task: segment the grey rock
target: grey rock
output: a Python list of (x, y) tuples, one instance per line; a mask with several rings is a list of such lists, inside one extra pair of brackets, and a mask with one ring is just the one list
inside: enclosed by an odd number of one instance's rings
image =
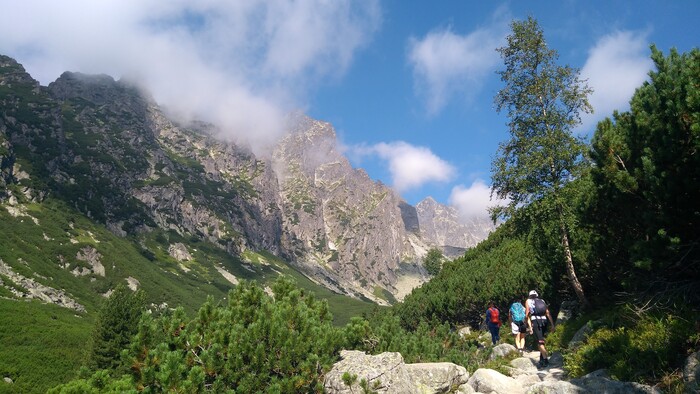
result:
[(574, 335), (568, 344), (568, 348), (572, 349), (584, 342), (588, 335), (590, 335), (601, 322), (594, 321), (589, 321), (580, 328)]
[(700, 352), (695, 352), (689, 356), (686, 360), (683, 371), (683, 378), (686, 385), (687, 390), (691, 392), (700, 392)]
[(578, 307), (578, 302), (574, 301), (565, 301), (561, 303), (559, 311), (557, 315), (555, 323), (558, 324), (563, 323), (569, 320), (574, 317), (577, 311)]
[(183, 261), (190, 261), (193, 259), (187, 248), (184, 244), (180, 243), (174, 243), (169, 246), (168, 251), (169, 255), (178, 261), (182, 262)]
[(471, 334), (471, 330), (470, 326), (466, 326), (461, 328), (458, 330), (458, 333), (461, 338), (463, 338), (470, 335)]
[(443, 247), (444, 253), (449, 256), (456, 256), (448, 252), (454, 250), (459, 255), (467, 248), (475, 246), (479, 242), (487, 237), (490, 232), (494, 230), (495, 226), (487, 214), (482, 217), (461, 218), (457, 210), (453, 207), (441, 204), (429, 197), (416, 204), (421, 233), (425, 240), (429, 243)]
[[(409, 375), (404, 367), (403, 357), (398, 353), (384, 353), (374, 356), (368, 355), (360, 351), (341, 351), (341, 361), (337, 362), (327, 374), (324, 380), (324, 388), (327, 393), (334, 394), (360, 392), (360, 382), (364, 380), (379, 393), (403, 393), (410, 394), (419, 392), (412, 383)], [(342, 378), (345, 373), (356, 376), (356, 381), (350, 386), (346, 385)]]
[(520, 357), (510, 361), (510, 365), (514, 370), (518, 371), (511, 376), (514, 376), (525, 373), (528, 374), (537, 373), (537, 367), (532, 359), (525, 357)]
[(468, 381), (469, 375), (465, 368), (452, 363), (443, 362), (441, 363), (425, 363), (405, 364), (405, 368), (413, 381), (422, 393), (445, 393), (456, 387), (463, 385)]
[(513, 345), (506, 343), (501, 343), (503, 344), (496, 345), (492, 350), (492, 352), (489, 359), (493, 360), (497, 358), (503, 357), (511, 353), (513, 353), (517, 352), (517, 349)]
[(639, 394), (660, 394), (661, 392), (657, 389), (653, 387), (634, 382), (623, 382), (611, 379), (605, 376), (608, 374), (603, 370), (597, 370), (581, 378), (571, 379), (570, 383), (582, 388), (588, 392), (595, 393), (620, 394), (630, 393)]
[(525, 391), (523, 387), (514, 379), (504, 375), (496, 371), (489, 369), (480, 368), (475, 371), (473, 375), (469, 378), (468, 383), (475, 391), (485, 393), (495, 392), (498, 393), (521, 393)]
[(8, 377), (4, 377), (3, 379), (5, 383), (9, 384), (13, 384), (13, 380), (12, 379)]
[(565, 381), (556, 381), (552, 380), (550, 381), (546, 381), (532, 385), (526, 392), (528, 394), (572, 394), (587, 393), (589, 392), (585, 389), (577, 386), (569, 382)]
[[(449, 363), (427, 363), (405, 364), (400, 353), (384, 353), (377, 355), (369, 355), (359, 351), (341, 351), (342, 360), (336, 363), (326, 376), (324, 382), (324, 388), (327, 393), (354, 393), (361, 392), (360, 384), (362, 380), (366, 381), (373, 390), (379, 393), (444, 393), (451, 392), (467, 383), (469, 375), (464, 367)], [(357, 377), (351, 386), (346, 385), (342, 378), (345, 373)], [(462, 392), (469, 393), (468, 389), (464, 388)]]

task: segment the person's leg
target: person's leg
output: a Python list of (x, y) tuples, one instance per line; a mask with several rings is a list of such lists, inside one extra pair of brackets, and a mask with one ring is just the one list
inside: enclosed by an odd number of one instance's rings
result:
[(525, 346), (525, 334), (526, 333), (522, 332), (518, 334), (517, 339), (517, 344), (518, 350), (519, 348), (521, 352), (524, 352)]
[(488, 327), (491, 334), (492, 340), (492, 344), (495, 345), (498, 340), (498, 326), (489, 324)]
[(538, 348), (540, 352), (540, 366), (544, 367), (547, 363), (548, 354), (544, 344), (545, 343), (544, 338), (544, 331), (545, 327), (542, 321), (538, 319), (538, 320), (533, 321), (533, 330), (537, 340), (538, 344)]

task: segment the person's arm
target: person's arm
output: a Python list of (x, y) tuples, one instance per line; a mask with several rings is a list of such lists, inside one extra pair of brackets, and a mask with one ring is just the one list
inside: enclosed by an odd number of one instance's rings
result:
[(546, 316), (548, 319), (552, 328), (552, 331), (554, 328), (554, 322), (552, 318), (548, 308), (546, 310)]
[(491, 312), (490, 309), (487, 309), (486, 313), (486, 317), (485, 321), (487, 325), (490, 323), (490, 316)]
[(530, 309), (527, 305), (527, 302), (525, 307), (526, 313), (525, 321), (527, 322), (528, 330), (531, 334), (532, 330), (532, 326), (530, 313)]

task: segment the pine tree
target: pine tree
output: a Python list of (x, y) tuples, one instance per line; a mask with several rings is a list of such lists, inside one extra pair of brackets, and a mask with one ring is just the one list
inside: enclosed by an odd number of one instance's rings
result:
[(145, 306), (145, 294), (142, 290), (134, 292), (120, 283), (105, 302), (99, 312), (92, 335), (87, 362), (88, 367), (92, 370), (107, 369), (112, 370), (117, 369), (125, 371), (120, 358), (120, 353), (129, 346), (131, 338), (137, 331), (139, 320)]

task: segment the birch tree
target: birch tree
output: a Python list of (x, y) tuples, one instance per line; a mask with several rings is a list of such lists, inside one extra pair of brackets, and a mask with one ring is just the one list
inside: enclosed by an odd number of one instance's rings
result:
[(583, 154), (586, 145), (572, 134), (572, 129), (581, 123), (580, 113), (593, 112), (587, 98), (592, 91), (579, 76), (579, 70), (568, 66), (557, 65), (558, 53), (548, 47), (542, 30), (534, 18), (530, 17), (523, 21), (511, 22), (512, 33), (507, 38), (507, 45), (497, 49), (504, 61), (505, 69), (498, 72), (504, 85), (494, 98), (498, 113), (507, 113), (510, 138), (499, 145), (498, 152), (492, 163), (492, 194), (509, 201), (508, 205), (491, 209), (493, 219), (512, 217), (519, 210), (535, 202), (547, 205), (546, 209), (555, 214), (567, 275), (571, 286), (582, 305), (588, 304), (583, 288), (576, 274), (571, 249), (567, 203), (561, 195), (562, 188), (575, 177), (583, 162)]

